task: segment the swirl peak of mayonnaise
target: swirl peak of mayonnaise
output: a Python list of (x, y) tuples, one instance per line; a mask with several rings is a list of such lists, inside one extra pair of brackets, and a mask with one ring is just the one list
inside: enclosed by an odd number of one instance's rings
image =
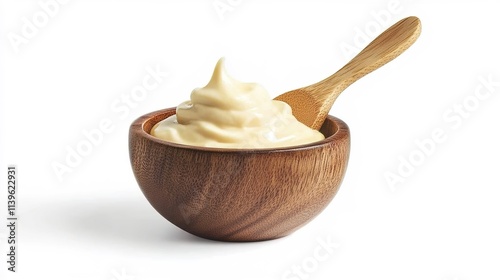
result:
[(298, 121), (292, 114), (290, 106), (282, 101), (272, 100), (267, 92), (261, 85), (254, 83), (246, 83), (238, 81), (227, 75), (224, 66), (224, 61), (222, 57), (217, 63), (211, 79), (205, 87), (193, 89), (189, 101), (182, 102), (177, 108), (175, 114), (159, 122), (152, 128), (151, 134), (156, 137), (171, 142), (193, 146), (226, 148), (251, 149), (285, 147), (305, 144), (315, 142), (324, 139), (323, 133), (312, 129)]

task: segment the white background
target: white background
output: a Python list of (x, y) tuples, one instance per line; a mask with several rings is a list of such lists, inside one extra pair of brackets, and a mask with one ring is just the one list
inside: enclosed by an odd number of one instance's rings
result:
[[(42, 4), (51, 1), (0, 1), (0, 23), (1, 185), (0, 279), (385, 279), (428, 279), (449, 280), (500, 279), (500, 189), (499, 166), (500, 74), (499, 1), (328, 1), (71, 1), (60, 5), (44, 23)], [(268, 89), (271, 96), (318, 81), (335, 72), (353, 57), (345, 48), (360, 48), (364, 35), (370, 39), (396, 21), (411, 14), (422, 20), (422, 34), (416, 43), (400, 57), (349, 87), (337, 101), (331, 112), (351, 126), (352, 145), (349, 167), (340, 191), (330, 205), (312, 222), (287, 238), (259, 243), (223, 243), (204, 240), (183, 232), (162, 218), (148, 203), (138, 188), (129, 165), (128, 150), (128, 127), (135, 118), (154, 110), (174, 106), (188, 98), (192, 89), (205, 85), (218, 58), (225, 55), (228, 72), (238, 80), (258, 82)], [(7, 164), (18, 165), (18, 273), (7, 272), (6, 175)], [(96, 130), (105, 119), (112, 121), (113, 131), (104, 134), (101, 142), (59, 179), (53, 168), (54, 163), (64, 164), (69, 151), (86, 139), (82, 131)], [(148, 74), (148, 66), (170, 74), (141, 100), (117, 112), (116, 108)], [(423, 156), (416, 143), (432, 136), (434, 130), (441, 131), (444, 139)], [(398, 171), (402, 162), (413, 156), (413, 168)], [(25, 37), (22, 32), (28, 22), (40, 25)], [(226, 12), (214, 9), (214, 4), (233, 5)], [(390, 173), (402, 180), (389, 184), (385, 177)], [(335, 248), (326, 252), (321, 242), (334, 242)], [(480, 79), (493, 80), (489, 93)], [(456, 110), (466, 102), (462, 117)], [(321, 261), (314, 254), (323, 249)]]

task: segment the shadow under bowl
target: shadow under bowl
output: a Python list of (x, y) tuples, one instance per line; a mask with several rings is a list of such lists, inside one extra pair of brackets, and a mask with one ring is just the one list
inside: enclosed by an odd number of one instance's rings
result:
[(152, 206), (166, 219), (183, 230), (200, 237), (223, 241), (256, 241), (274, 239), (289, 235), (316, 217), (329, 203), (337, 193), (346, 171), (350, 148), (350, 136), (348, 126), (341, 120), (329, 115), (320, 130), (325, 136), (324, 140), (304, 145), (290, 147), (266, 149), (232, 149), (197, 147), (168, 142), (150, 135), (150, 131), (155, 124), (175, 113), (175, 108), (169, 108), (144, 115), (133, 122), (129, 132), (129, 151), (132, 168), (136, 179), (143, 193)]

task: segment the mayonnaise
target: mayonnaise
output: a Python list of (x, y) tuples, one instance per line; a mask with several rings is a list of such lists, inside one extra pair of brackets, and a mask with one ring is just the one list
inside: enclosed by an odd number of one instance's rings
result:
[(324, 139), (323, 133), (312, 129), (298, 121), (292, 114), (290, 106), (282, 101), (272, 100), (266, 90), (260, 84), (239, 82), (227, 75), (224, 68), (224, 61), (222, 57), (217, 63), (210, 82), (204, 87), (194, 89), (191, 95), (191, 100), (181, 103), (176, 110), (176, 114), (158, 123), (152, 128), (151, 135), (167, 141), (187, 145), (207, 147), (249, 149), (268, 148), (292, 146), (310, 143)]

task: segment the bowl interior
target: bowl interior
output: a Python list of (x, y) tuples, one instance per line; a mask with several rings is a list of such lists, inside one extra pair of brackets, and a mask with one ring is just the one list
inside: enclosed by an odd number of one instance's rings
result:
[(252, 241), (273, 239), (288, 235), (308, 222), (321, 212), (333, 198), (340, 185), (346, 170), (350, 146), (349, 131), (345, 122), (329, 115), (320, 130), (325, 136), (324, 140), (299, 146), (264, 149), (233, 149), (200, 147), (178, 144), (162, 140), (149, 134), (153, 126), (158, 122), (176, 113), (175, 108), (169, 108), (144, 115), (135, 121), (130, 128), (129, 148), (132, 167), (139, 186), (150, 203), (159, 213), (176, 226), (197, 236), (216, 240), (231, 241)]
[(300, 148), (304, 148), (323, 144), (340, 139), (345, 136), (346, 132), (348, 135), (348, 128), (346, 124), (339, 119), (329, 115), (326, 119), (319, 131), (325, 136), (325, 139), (318, 141), (301, 145), (283, 147), (247, 149), (225, 148), (206, 147), (186, 145), (177, 143), (169, 142), (153, 136), (150, 133), (155, 124), (175, 114), (177, 109), (174, 107), (153, 112), (138, 119), (135, 123), (141, 127), (142, 133), (146, 134), (144, 136), (156, 142), (159, 142), (168, 145), (185, 148), (200, 150), (230, 152), (242, 152), (242, 153), (263, 151), (267, 152), (272, 151), (290, 150)]

